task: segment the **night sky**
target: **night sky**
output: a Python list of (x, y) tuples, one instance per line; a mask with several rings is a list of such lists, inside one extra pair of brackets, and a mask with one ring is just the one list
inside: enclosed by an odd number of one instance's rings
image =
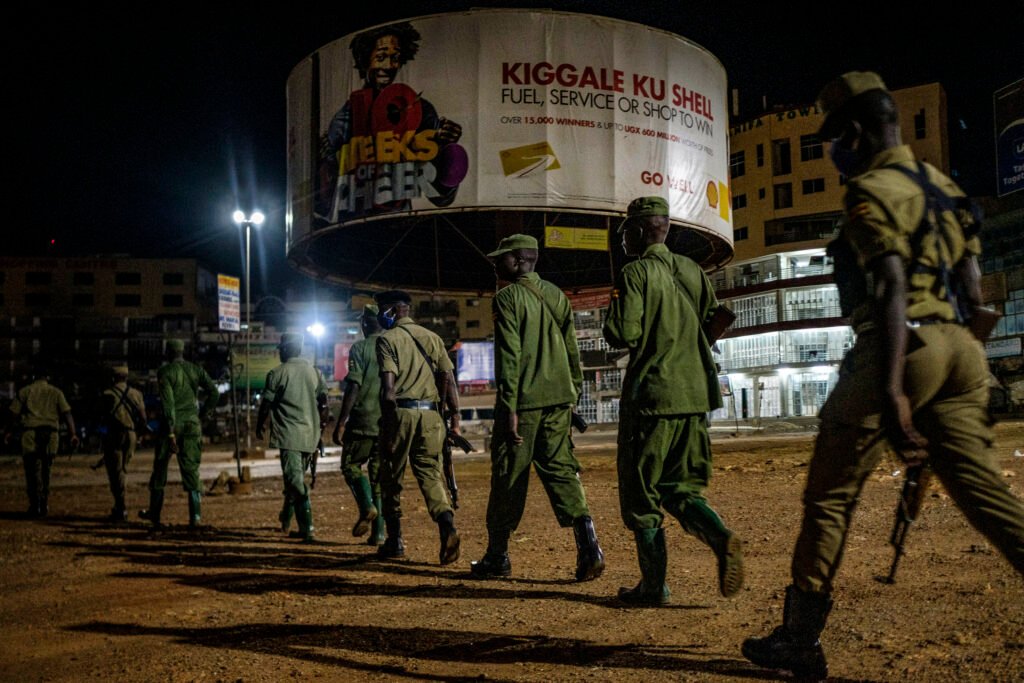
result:
[[(240, 234), (229, 216), (235, 208), (261, 207), (269, 219), (253, 245), (253, 291), (279, 294), (307, 280), (291, 272), (284, 259), (285, 137), (285, 83), (292, 68), (307, 55), (330, 41), (374, 24), (432, 13), (479, 7), (541, 7), (598, 14), (648, 24), (680, 34), (713, 52), (726, 67), (730, 88), (739, 88), (742, 118), (757, 116), (764, 95), (770, 105), (810, 103), (823, 83), (845, 70), (876, 69), (893, 89), (936, 81), (944, 85), (948, 100), (952, 164), (958, 179), (969, 194), (994, 194), (992, 91), (1024, 76), (1024, 3), (1014, 0), (1002, 14), (989, 3), (804, 3), (768, 1), (746, 9), (740, 3), (570, 1), (499, 3), (469, 2), (290, 3), (261, 13), (255, 4), (210, 8), (214, 3), (131, 4), (117, 10), (81, 3), (71, 9), (26, 8), (8, 18), (5, 67), (8, 139), (13, 142), (13, 193), (14, 220), (4, 229), (6, 255), (125, 253), (142, 256), (191, 256), (222, 272), (241, 274)], [(926, 13), (939, 22), (937, 30), (924, 28)]]

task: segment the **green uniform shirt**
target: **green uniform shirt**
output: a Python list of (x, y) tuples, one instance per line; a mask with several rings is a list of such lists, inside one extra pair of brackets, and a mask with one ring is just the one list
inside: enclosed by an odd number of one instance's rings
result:
[(624, 410), (631, 414), (649, 415), (694, 414), (716, 409), (722, 405), (716, 369), (710, 348), (699, 326), (710, 317), (717, 306), (717, 300), (707, 277), (697, 264), (689, 258), (671, 253), (664, 244), (655, 244), (648, 247), (640, 258), (624, 267), (617, 281), (603, 331), (605, 338), (612, 347), (629, 349), (629, 361), (621, 396)]
[(271, 425), (269, 447), (310, 453), (316, 450), (320, 437), (320, 422), (317, 401), (318, 396), (326, 394), (326, 385), (320, 372), (304, 358), (294, 357), (268, 372), (262, 401), (268, 402)]
[[(920, 224), (926, 207), (924, 194), (917, 183), (900, 171), (885, 166), (900, 165), (916, 172), (917, 166), (910, 146), (902, 145), (884, 151), (875, 156), (866, 172), (849, 180), (845, 199), (848, 221), (841, 231), (854, 247), (862, 267), (868, 270), (875, 259), (888, 254), (897, 254), (908, 265), (913, 257), (911, 239)], [(921, 244), (921, 261), (927, 266), (938, 267), (940, 259), (940, 249), (947, 267), (951, 269), (967, 254), (980, 254), (980, 242), (977, 236), (965, 241), (960, 221), (966, 225), (973, 222), (972, 218), (946, 211), (936, 223), (945, 236), (941, 242), (933, 235), (927, 235)], [(955, 317), (952, 306), (936, 292), (934, 272), (921, 272), (910, 275), (907, 284), (907, 316), (909, 320), (931, 318), (953, 321)], [(963, 197), (963, 193), (955, 183), (929, 164), (924, 164), (929, 180), (950, 197)], [(866, 305), (853, 313), (854, 322), (870, 317), (873, 302), (869, 300)]]
[[(519, 281), (499, 291), (493, 300), (495, 369), (497, 388), (496, 409), (510, 412), (576, 403), (581, 390), (582, 382), (578, 348), (571, 307), (567, 298), (560, 289), (533, 273), (528, 273)], [(531, 289), (543, 296), (543, 302)]]
[(19, 391), (10, 405), (10, 410), (21, 417), (21, 426), (27, 429), (43, 427), (59, 428), (59, 419), (62, 414), (70, 411), (71, 409), (62, 391), (51, 385), (44, 379), (38, 379)]
[(173, 431), (186, 421), (198, 422), (200, 417), (198, 411), (198, 394), (201, 387), (207, 395), (202, 410), (202, 418), (208, 415), (217, 404), (219, 397), (218, 389), (206, 371), (199, 366), (183, 359), (176, 359), (161, 367), (158, 371), (159, 392), (163, 406), (163, 410), (168, 430)]
[[(434, 333), (416, 324), (407, 316), (398, 320), (394, 328), (383, 333), (377, 338), (376, 351), (380, 374), (388, 372), (395, 374), (395, 396), (399, 399), (423, 400), (436, 402), (440, 400), (435, 382), (434, 371), (442, 372), (452, 370), (453, 366), (444, 348), (442, 340)], [(430, 368), (412, 337), (416, 339), (434, 363), (434, 369)]]
[(346, 381), (357, 385), (359, 392), (355, 403), (352, 407), (346, 426), (346, 433), (365, 436), (375, 436), (379, 435), (380, 405), (380, 378), (376, 352), (376, 342), (381, 332), (377, 332), (353, 344), (350, 351)]
[[(128, 429), (134, 429), (135, 425), (129, 404), (135, 408), (140, 419), (146, 421), (146, 411), (142, 394), (136, 389), (129, 387), (126, 382), (119, 382), (103, 392), (105, 414), (110, 414), (112, 419)], [(125, 391), (127, 395), (121, 401)]]

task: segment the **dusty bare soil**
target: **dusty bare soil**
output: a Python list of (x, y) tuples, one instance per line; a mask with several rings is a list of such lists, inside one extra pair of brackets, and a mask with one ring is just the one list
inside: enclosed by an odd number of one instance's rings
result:
[[(618, 517), (614, 462), (609, 446), (582, 453), (583, 478), (609, 566), (601, 579), (581, 585), (570, 581), (575, 555), (571, 531), (558, 528), (537, 480), (532, 483), (526, 519), (512, 541), (513, 580), (480, 582), (468, 578), (468, 564), (485, 550), (484, 518), (489, 464), (482, 457), (459, 464), (462, 505), (456, 517), (464, 539), (462, 560), (450, 568), (437, 565), (437, 537), (415, 488), (405, 489), (407, 559), (385, 563), (349, 534), (354, 507), (338, 471), (324, 472), (312, 496), (320, 545), (303, 546), (275, 529), (281, 488), (277, 478), (258, 479), (253, 495), (206, 498), (203, 517), (212, 527), (195, 536), (179, 526), (154, 536), (140, 523), (113, 527), (101, 520), (111, 505), (105, 486), (59, 486), (53, 494), (51, 517), (37, 522), (19, 518), (24, 504), (19, 460), (0, 462), (0, 681), (275, 681), (292, 678), (339, 680), (714, 680), (775, 679), (781, 676), (749, 665), (738, 652), (745, 636), (764, 633), (779, 622), (812, 435), (716, 438), (716, 473), (707, 495), (745, 542), (748, 584), (730, 601), (717, 596), (713, 555), (673, 523), (668, 525), (672, 606), (660, 609), (625, 609), (612, 598), (619, 586), (635, 584), (638, 574), (632, 540)], [(835, 680), (1024, 681), (1024, 581), (965, 521), (941, 489), (934, 490), (912, 531), (896, 586), (879, 583), (892, 557), (887, 542), (900, 481), (889, 461), (871, 477), (855, 518), (824, 643)], [(1024, 458), (1012, 455), (1024, 446), (1024, 423), (1003, 423), (998, 430), (999, 464), (1017, 496), (1024, 496)], [(170, 491), (164, 519), (183, 522), (187, 505), (181, 490)], [(129, 495), (136, 504), (146, 497), (142, 484), (133, 484)]]

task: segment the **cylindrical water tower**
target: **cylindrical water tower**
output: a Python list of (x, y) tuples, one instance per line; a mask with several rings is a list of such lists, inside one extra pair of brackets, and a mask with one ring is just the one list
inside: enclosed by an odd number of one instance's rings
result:
[(668, 246), (710, 268), (732, 257), (732, 228), (728, 173), (727, 83), (724, 68), (711, 53), (682, 37), (630, 22), (563, 12), (504, 9), (438, 14), (374, 27), (329, 43), (300, 63), (288, 79), (288, 190), (287, 241), (289, 262), (309, 276), (364, 289), (399, 287), (414, 291), (457, 292), (493, 290), (495, 274), (486, 254), (507, 234), (522, 232), (536, 236), (542, 246), (538, 274), (571, 292), (608, 288), (623, 259), (616, 230), (631, 198), (656, 194), (668, 200), (673, 227)]

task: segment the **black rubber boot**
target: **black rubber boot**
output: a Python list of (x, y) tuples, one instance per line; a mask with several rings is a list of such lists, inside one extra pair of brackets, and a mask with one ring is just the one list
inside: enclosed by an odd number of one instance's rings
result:
[(279, 513), (280, 530), (285, 533), (289, 531), (295, 511), (293, 502), (289, 496), (285, 495), (281, 510)]
[(660, 606), (669, 603), (670, 592), (665, 582), (667, 567), (667, 553), (663, 529), (641, 529), (634, 532), (642, 579), (633, 589), (622, 587), (619, 591), (619, 599), (631, 605), (644, 606)]
[(378, 556), (383, 559), (395, 559), (404, 557), (405, 553), (405, 548), (401, 533), (401, 525), (400, 518), (387, 518), (385, 521), (387, 537), (383, 544), (378, 547)]
[(361, 476), (354, 482), (349, 482), (349, 487), (356, 501), (359, 511), (359, 517), (352, 529), (352, 536), (357, 537), (365, 536), (370, 530), (372, 522), (379, 516), (379, 509), (374, 504), (370, 482), (365, 476)]
[(201, 518), (201, 491), (187, 491), (189, 512), (189, 527), (195, 529), (200, 526)]
[(819, 639), (833, 604), (829, 594), (804, 592), (792, 585), (787, 588), (782, 626), (776, 627), (767, 637), (746, 639), (742, 646), (742, 653), (748, 660), (762, 667), (790, 671), (798, 678), (823, 680), (828, 674), (827, 662)]
[(161, 521), (161, 515), (164, 499), (164, 490), (155, 490), (150, 492), (150, 499), (149, 508), (139, 511), (139, 517), (150, 521), (153, 527), (158, 528), (162, 526)]
[(489, 532), (489, 540), (487, 550), (482, 560), (470, 562), (470, 572), (473, 577), (481, 579), (507, 577), (511, 575), (511, 564), (508, 553), (508, 544), (510, 532), (506, 530)]
[(303, 543), (311, 543), (315, 542), (311, 504), (308, 494), (299, 499), (294, 501), (295, 518), (299, 528), (299, 533)]
[(742, 544), (738, 536), (726, 528), (719, 516), (702, 498), (688, 502), (679, 521), (685, 530), (707, 544), (714, 552), (718, 561), (718, 581), (721, 594), (726, 597), (734, 597), (742, 587), (744, 579)]
[(440, 540), (439, 561), (442, 566), (453, 563), (458, 560), (460, 553), (460, 547), (461, 541), (457, 530), (454, 525), (454, 515), (452, 511), (448, 511), (443, 513), (437, 518)]
[(583, 516), (574, 520), (573, 526), (577, 553), (577, 562), (575, 575), (576, 581), (580, 582), (592, 580), (598, 578), (605, 568), (604, 555), (599, 545), (592, 518), (588, 516)]
[(378, 514), (373, 521), (371, 531), (367, 541), (367, 545), (378, 546), (384, 543), (386, 538), (385, 529), (385, 525), (382, 513), (382, 501), (380, 496), (374, 497), (374, 507), (378, 510)]

